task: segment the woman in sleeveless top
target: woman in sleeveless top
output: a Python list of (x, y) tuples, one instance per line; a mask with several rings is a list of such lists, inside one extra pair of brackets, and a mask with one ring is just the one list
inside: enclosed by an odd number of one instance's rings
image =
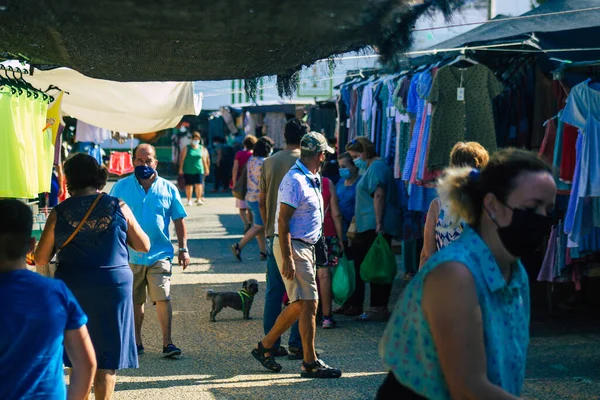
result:
[(180, 157), (179, 176), (183, 175), (184, 180), (186, 185), (185, 189), (188, 206), (193, 206), (192, 200), (193, 192), (195, 189), (197, 205), (203, 205), (204, 189), (204, 178), (209, 175), (210, 163), (208, 152), (202, 144), (202, 139), (200, 133), (196, 131), (193, 134), (191, 144), (185, 147), (182, 152)]
[[(116, 379), (116, 369), (138, 368), (137, 352), (135, 343), (132, 292), (133, 277), (128, 260), (128, 245), (138, 251), (150, 251), (150, 241), (135, 219), (130, 209), (116, 198), (98, 192), (106, 185), (108, 174), (93, 157), (79, 153), (66, 161), (65, 170), (68, 190), (72, 197), (55, 207), (49, 217), (35, 254), (37, 265), (46, 265), (58, 248), (58, 266), (54, 277), (63, 280), (73, 293), (88, 317), (88, 328), (97, 359), (97, 371), (94, 381), (94, 392), (97, 399), (110, 399), (114, 390)], [(70, 242), (66, 243), (90, 209), (92, 210), (80, 229)], [(65, 363), (68, 367), (70, 363), (65, 355)]]
[[(436, 252), (447, 246), (459, 238), (463, 230), (463, 222), (458, 219), (449, 212), (448, 205), (443, 203), (439, 198), (435, 198), (432, 202), (428, 211), (424, 233), (424, 245), (422, 250), (419, 269), (421, 269), (430, 257)], [(450, 154), (450, 167), (469, 167), (479, 169), (484, 168), (489, 159), (489, 154), (478, 142), (459, 142), (453, 148)]]
[(386, 328), (378, 350), (385, 366), (390, 373), (378, 392), (377, 399), (426, 399), (430, 400), (479, 399), (516, 400), (522, 395), (525, 375), (530, 321), (530, 304), (528, 275), (519, 259), (534, 252), (541, 246), (553, 223), (552, 212), (555, 206), (556, 186), (549, 165), (531, 152), (514, 149), (505, 149), (494, 153), (482, 171), (466, 167), (448, 169), (438, 184), (439, 196), (465, 224), (461, 237), (450, 245), (435, 253), (404, 289)]
[(333, 311), (332, 306), (333, 298), (331, 268), (336, 267), (339, 261), (339, 256), (344, 252), (342, 225), (342, 216), (340, 210), (337, 194), (334, 183), (330, 179), (323, 177), (321, 189), (323, 200), (324, 214), (323, 233), (327, 247), (328, 256), (326, 265), (317, 265), (317, 279), (321, 310), (323, 316), (322, 329), (332, 329), (336, 327), (336, 323), (333, 317)]

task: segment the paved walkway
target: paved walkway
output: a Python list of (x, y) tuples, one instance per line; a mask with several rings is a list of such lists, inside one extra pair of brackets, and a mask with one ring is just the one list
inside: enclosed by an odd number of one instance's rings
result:
[[(337, 380), (308, 380), (300, 378), (300, 362), (284, 360), (282, 373), (274, 374), (266, 371), (251, 357), (250, 352), (262, 335), (262, 315), (265, 285), (265, 263), (259, 261), (258, 247), (254, 242), (243, 252), (244, 262), (235, 261), (229, 249), (230, 245), (241, 238), (242, 228), (233, 199), (211, 197), (205, 206), (188, 208), (190, 215), (187, 222), (192, 265), (184, 272), (174, 266), (172, 285), (174, 342), (184, 351), (180, 360), (162, 360), (159, 328), (153, 306), (148, 305), (143, 334), (146, 354), (140, 356), (140, 369), (122, 371), (118, 376), (116, 399), (307, 399), (372, 399), (385, 375), (377, 351), (378, 341), (385, 327), (384, 323), (362, 323), (339, 317), (337, 329), (325, 331), (319, 328), (317, 334), (317, 348), (323, 359), (331, 365), (343, 369), (344, 376)], [(576, 330), (574, 324), (551, 326), (544, 322), (532, 328), (542, 336), (532, 339), (526, 393), (528, 399), (600, 399), (600, 336), (592, 325)], [(238, 291), (243, 281), (250, 278), (258, 279), (261, 288), (250, 313), (254, 320), (244, 321), (240, 312), (228, 309), (219, 314), (217, 323), (209, 322), (210, 303), (204, 297), (206, 289)], [(394, 293), (394, 300), (398, 296), (403, 282), (398, 279)]]

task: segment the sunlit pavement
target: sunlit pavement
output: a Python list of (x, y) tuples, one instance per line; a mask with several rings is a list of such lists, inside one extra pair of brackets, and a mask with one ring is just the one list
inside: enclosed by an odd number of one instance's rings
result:
[[(116, 399), (372, 399), (385, 375), (377, 350), (378, 342), (385, 327), (385, 323), (365, 323), (342, 317), (338, 319), (338, 328), (330, 330), (317, 329), (317, 350), (327, 363), (343, 370), (343, 378), (335, 380), (308, 380), (300, 378), (301, 362), (279, 359), (284, 369), (277, 375), (264, 369), (251, 357), (250, 352), (262, 335), (262, 314), (264, 299), (266, 263), (259, 261), (258, 247), (254, 241), (243, 252), (243, 263), (234, 259), (228, 247), (241, 238), (243, 228), (232, 197), (208, 197), (205, 206), (187, 207), (189, 215), (187, 222), (192, 265), (184, 272), (174, 265), (172, 284), (172, 298), (174, 311), (173, 334), (174, 343), (184, 351), (179, 360), (166, 360), (161, 357), (162, 347), (159, 328), (153, 306), (148, 303), (143, 334), (146, 353), (140, 357), (140, 369), (119, 371)], [(525, 394), (526, 399), (600, 399), (600, 336), (595, 324), (575, 319), (535, 322), (532, 326), (533, 335), (529, 353)], [(252, 321), (243, 321), (241, 312), (227, 309), (218, 315), (216, 324), (209, 322), (210, 303), (204, 297), (206, 289), (238, 291), (243, 281), (250, 278), (258, 279), (261, 288), (251, 310)], [(393, 300), (399, 295), (403, 282), (400, 278), (396, 283)]]

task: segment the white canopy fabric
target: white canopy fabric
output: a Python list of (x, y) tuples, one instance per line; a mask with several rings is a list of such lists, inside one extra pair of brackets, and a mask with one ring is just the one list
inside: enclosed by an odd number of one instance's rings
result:
[(65, 92), (62, 103), (63, 113), (95, 126), (115, 131), (135, 133), (147, 133), (174, 127), (179, 123), (184, 115), (199, 115), (202, 105), (202, 93), (194, 95), (193, 82), (117, 82), (90, 78), (74, 70), (67, 68), (58, 68), (47, 71), (35, 70), (33, 75), (23, 75), (34, 87), (46, 91), (52, 84)]

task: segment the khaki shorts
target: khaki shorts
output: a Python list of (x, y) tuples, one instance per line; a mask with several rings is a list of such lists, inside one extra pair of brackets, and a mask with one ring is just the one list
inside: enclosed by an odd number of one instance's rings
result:
[(149, 296), (152, 302), (161, 301), (166, 301), (170, 300), (170, 282), (172, 271), (172, 265), (170, 259), (160, 260), (150, 266), (146, 266), (137, 264), (129, 264), (133, 274), (133, 298), (134, 304), (144, 304), (146, 301), (146, 287)]
[[(316, 272), (314, 246), (298, 241), (292, 239), (292, 250), (295, 267), (295, 277), (291, 281), (282, 277), (289, 298), (292, 303), (299, 300), (317, 300), (319, 299), (316, 281)], [(282, 271), (283, 263), (283, 259), (278, 236), (273, 238), (273, 252), (280, 272)]]

